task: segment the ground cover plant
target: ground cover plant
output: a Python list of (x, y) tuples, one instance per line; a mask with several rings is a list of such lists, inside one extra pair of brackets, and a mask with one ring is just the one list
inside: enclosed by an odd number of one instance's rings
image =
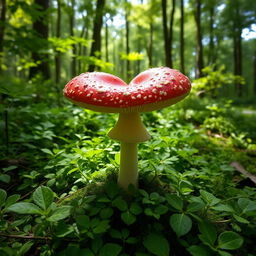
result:
[[(143, 119), (153, 139), (139, 145), (139, 163), (140, 177), (138, 191), (131, 185), (126, 192), (116, 184), (120, 156), (118, 143), (104, 136), (116, 121), (116, 114), (105, 115), (75, 107), (65, 101), (61, 107), (52, 103), (55, 94), (49, 93), (44, 102), (33, 96), (15, 95), (9, 94), (6, 100), (8, 104), (8, 140), (1, 142), (0, 213), (0, 255), (139, 255), (247, 255), (255, 255), (256, 223), (256, 198), (255, 185), (235, 170), (229, 163), (237, 161), (253, 173), (256, 173), (255, 158), (255, 134), (253, 128), (256, 118), (254, 114), (244, 114), (229, 100), (218, 100), (198, 97), (195, 92), (185, 101), (164, 110), (143, 114)], [(236, 120), (243, 120), (242, 125)], [(31, 105), (25, 104), (29, 100)]]

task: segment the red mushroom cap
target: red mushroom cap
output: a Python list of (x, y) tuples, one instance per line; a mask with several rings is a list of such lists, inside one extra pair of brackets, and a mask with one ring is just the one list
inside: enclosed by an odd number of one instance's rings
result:
[(191, 84), (188, 78), (178, 71), (167, 67), (162, 67), (158, 68), (153, 68), (143, 72), (136, 76), (128, 85), (119, 78), (113, 75), (101, 72), (84, 73), (72, 79), (64, 88), (64, 96), (76, 104), (88, 109), (103, 112), (119, 113), (140, 112), (146, 112), (162, 108), (176, 103), (188, 95), (191, 88)]

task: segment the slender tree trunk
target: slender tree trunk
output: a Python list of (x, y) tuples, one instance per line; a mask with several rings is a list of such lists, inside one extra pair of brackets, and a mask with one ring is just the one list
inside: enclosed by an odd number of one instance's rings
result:
[[(61, 54), (58, 50), (56, 53), (55, 60), (55, 80), (56, 84), (58, 84), (60, 83), (61, 71)], [(60, 38), (61, 34), (61, 0), (57, 0), (57, 14), (56, 31), (56, 37), (59, 38)]]
[[(80, 38), (84, 38), (84, 36), (86, 33), (86, 28), (88, 31), (88, 23), (86, 26), (86, 22), (85, 19), (87, 19), (83, 16), (84, 23), (80, 34)], [(80, 44), (79, 42), (78, 47), (78, 56), (83, 56), (83, 47), (84, 47), (81, 42)], [(78, 73), (82, 73), (82, 60), (80, 59), (78, 60), (77, 61), (77, 65)]]
[[(125, 29), (126, 35), (125, 33), (126, 43), (126, 55), (129, 55), (130, 51), (130, 46), (129, 42), (130, 36), (130, 29), (129, 18), (128, 20), (129, 13), (128, 0), (125, 0), (125, 6), (126, 4), (125, 11)], [(126, 63), (126, 75), (128, 81), (130, 78), (131, 73), (130, 66), (130, 62), (127, 58)]]
[(1, 0), (1, 5), (0, 22), (0, 75), (2, 72), (3, 59), (4, 41), (5, 26), (6, 16), (6, 0)]
[[(239, 5), (240, 4), (236, 3), (233, 10), (234, 11), (233, 24), (233, 46), (234, 64), (234, 75), (238, 76), (242, 76), (242, 40), (241, 33), (242, 35), (242, 30), (240, 22), (241, 19), (239, 11)], [(239, 82), (237, 82), (236, 85), (236, 92), (238, 97), (241, 97), (243, 93), (242, 86), (243, 85)]]
[(198, 78), (203, 76), (202, 70), (204, 65), (203, 64), (203, 50), (202, 39), (201, 20), (201, 0), (196, 0), (195, 3), (195, 19), (197, 31), (196, 37), (197, 45), (196, 50), (197, 54), (196, 65), (196, 77)]
[(106, 21), (105, 22), (105, 54), (106, 62), (109, 62), (109, 53), (108, 49), (109, 41), (109, 30), (107, 22), (108, 21), (107, 17), (105, 17)]
[(182, 73), (185, 73), (185, 69), (184, 54), (184, 49), (185, 51), (184, 46), (184, 0), (181, 0), (180, 5), (181, 18), (180, 19), (180, 68)]
[[(44, 54), (38, 53), (38, 49), (35, 49), (32, 53), (32, 58), (34, 63), (40, 63), (35, 67), (31, 67), (30, 70), (29, 78), (33, 78), (36, 74), (41, 73), (44, 79), (50, 79), (50, 75), (49, 58), (48, 54)], [(43, 40), (45, 40), (45, 42), (47, 42), (49, 30), (48, 27), (48, 19), (49, 17), (45, 15), (43, 19), (38, 19), (33, 22), (33, 29), (38, 36)], [(49, 7), (49, 0), (34, 0), (35, 4), (40, 7), (40, 11), (47, 11)]]
[[(70, 2), (70, 6), (71, 10), (69, 17), (69, 29), (70, 37), (73, 37), (74, 35), (75, 17), (75, 0), (71, 0)], [(72, 46), (72, 53), (71, 70), (71, 75), (74, 76), (76, 75), (76, 53), (77, 51), (76, 46), (74, 43)]]
[[(6, 20), (6, 2), (5, 0), (1, 0), (1, 4), (0, 23), (0, 74), (1, 74), (3, 70), (2, 69), (3, 60), (4, 42), (5, 22)], [(8, 116), (9, 118), (8, 111), (8, 106), (4, 104), (5, 108), (4, 106), (3, 116), (4, 126), (2, 134), (3, 134), (3, 140), (5, 141), (6, 151), (7, 156), (9, 152), (9, 125)], [(8, 97), (6, 94), (0, 93), (0, 104), (5, 103), (4, 99)]]
[(149, 41), (147, 51), (149, 63), (149, 67), (152, 67), (153, 65), (153, 28), (154, 30), (153, 26), (153, 22), (150, 22), (150, 28)]
[(176, 0), (172, 0), (172, 6), (170, 18), (170, 23), (169, 34), (170, 54), (170, 64), (171, 66), (169, 67), (173, 67), (173, 56), (172, 52), (173, 38), (173, 32), (174, 18), (176, 6)]
[(167, 18), (167, 0), (163, 0), (161, 1), (162, 7), (162, 18), (163, 26), (164, 40), (165, 58), (165, 65), (168, 67), (172, 67), (172, 62), (170, 52), (171, 52), (170, 37), (168, 29)]
[[(137, 28), (137, 32), (139, 36), (137, 39), (137, 52), (140, 53), (141, 53), (141, 49), (142, 45), (141, 42), (141, 37), (140, 37), (143, 32), (141, 26), (138, 25)], [(138, 60), (136, 64), (137, 64), (136, 67), (135, 73), (138, 74), (140, 73), (141, 60)]]
[(256, 47), (254, 51), (253, 64), (253, 74), (254, 80), (253, 83), (254, 81), (253, 90), (255, 96), (256, 94)]
[[(88, 16), (87, 18), (89, 19), (84, 23), (84, 29), (81, 34), (83, 38), (84, 37), (87, 40), (89, 40), (89, 35), (91, 20)], [(88, 47), (83, 45), (82, 47), (81, 45), (81, 52), (79, 54), (80, 56), (84, 56), (84, 57), (88, 55)], [(86, 70), (85, 65), (86, 67), (86, 64), (84, 60), (80, 60), (80, 73), (85, 71)], [(85, 17), (84, 18), (85, 20)]]
[[(105, 4), (105, 0), (97, 0), (95, 15), (93, 25), (93, 38), (92, 36), (93, 41), (92, 43), (90, 55), (91, 57), (95, 57), (97, 52), (99, 53), (101, 50), (101, 32), (103, 21), (103, 12)], [(95, 70), (95, 64), (91, 64), (90, 66), (89, 64), (89, 70), (87, 71), (91, 72)], [(99, 57), (98, 55), (97, 57)]]
[[(236, 71), (235, 75), (242, 76), (242, 39), (241, 35), (242, 31), (238, 31), (236, 35), (235, 43), (236, 53), (236, 57), (235, 61), (236, 61), (235, 65), (236, 67)], [(236, 85), (237, 89), (237, 93), (238, 97), (241, 97), (243, 94), (242, 85), (239, 81)]]
[(210, 65), (212, 65), (214, 62), (214, 49), (215, 51), (214, 46), (214, 13), (215, 11), (214, 6), (211, 6), (209, 10), (210, 21), (209, 26), (209, 31), (210, 37), (209, 46), (208, 63)]

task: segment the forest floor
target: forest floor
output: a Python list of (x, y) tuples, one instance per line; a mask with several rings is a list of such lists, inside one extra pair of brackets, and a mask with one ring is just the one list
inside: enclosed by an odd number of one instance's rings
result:
[[(185, 101), (164, 110), (143, 114), (143, 120), (152, 137), (150, 141), (139, 145), (140, 189), (128, 196), (117, 187), (115, 182), (120, 160), (119, 144), (106, 136), (107, 132), (115, 124), (117, 116), (113, 114), (102, 114), (74, 107), (69, 103), (62, 107), (36, 101), (23, 97), (13, 100), (8, 108), (8, 118), (9, 136), (7, 153), (5, 140), (1, 145), (0, 204), (0, 255), (61, 255), (106, 255), (110, 251), (114, 255), (195, 255), (230, 255), (249, 256), (256, 255), (256, 250), (254, 246), (256, 225), (256, 193), (254, 177), (240, 171), (244, 169), (254, 175), (256, 174), (256, 118), (255, 109), (235, 107), (229, 102), (200, 99), (192, 96)], [(71, 196), (72, 200), (64, 201)]]

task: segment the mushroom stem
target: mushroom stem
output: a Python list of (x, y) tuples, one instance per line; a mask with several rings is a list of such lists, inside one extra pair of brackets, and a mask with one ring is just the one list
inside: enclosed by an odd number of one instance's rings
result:
[(110, 138), (120, 141), (121, 143), (120, 171), (119, 172), (118, 183), (122, 188), (127, 189), (130, 183), (131, 184), (138, 188), (138, 166), (137, 147), (137, 143), (143, 142), (149, 140), (150, 136), (142, 122), (141, 118), (139, 113), (135, 112), (136, 113), (120, 113), (119, 118), (116, 124), (112, 130), (108, 134)]
[(121, 113), (119, 114), (119, 118), (117, 122), (110, 132), (108, 133), (109, 137), (115, 140), (122, 142), (134, 143), (138, 143), (146, 141), (150, 139), (150, 136), (141, 120), (140, 114), (137, 112), (134, 112), (130, 113)]
[(130, 184), (134, 185), (137, 189), (138, 185), (138, 166), (137, 147), (137, 143), (133, 143), (121, 142), (120, 159), (120, 169), (118, 177), (118, 182), (119, 186), (125, 189), (127, 189)]

